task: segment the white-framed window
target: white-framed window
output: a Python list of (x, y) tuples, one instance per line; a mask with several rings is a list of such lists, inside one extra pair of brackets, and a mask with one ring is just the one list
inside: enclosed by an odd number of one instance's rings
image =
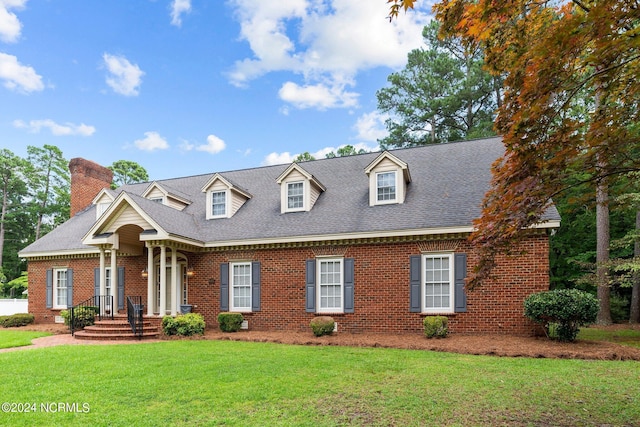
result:
[[(112, 290), (112, 279), (111, 268), (106, 266), (105, 271), (105, 291), (107, 296), (111, 296), (113, 295)], [(109, 307), (109, 299), (107, 299), (107, 304)], [(114, 298), (115, 300), (115, 295)]]
[(343, 272), (343, 258), (328, 258), (317, 260), (317, 312), (335, 313), (343, 311), (343, 287), (344, 283)]
[(111, 203), (109, 202), (102, 202), (97, 204), (97, 218), (98, 218), (107, 210)]
[(211, 217), (216, 218), (227, 217), (227, 190), (221, 191), (211, 191)]
[(380, 172), (376, 173), (376, 199), (377, 203), (395, 203), (397, 200), (396, 177), (396, 171), (387, 171), (385, 172)]
[(230, 288), (230, 311), (251, 311), (252, 309), (251, 293), (252, 289), (252, 267), (251, 262), (230, 263), (231, 272), (230, 277), (231, 281)]
[(53, 269), (53, 308), (67, 308), (67, 276), (67, 269)]
[(158, 197), (153, 197), (149, 198), (149, 200), (162, 204), (164, 204), (164, 197), (160, 196)]
[(423, 312), (431, 312), (446, 313), (454, 311), (454, 257), (453, 253), (446, 253), (444, 254), (425, 254), (423, 257), (423, 284), (422, 288)]
[(291, 211), (304, 209), (304, 182), (299, 181), (297, 182), (291, 182), (287, 183), (287, 210)]

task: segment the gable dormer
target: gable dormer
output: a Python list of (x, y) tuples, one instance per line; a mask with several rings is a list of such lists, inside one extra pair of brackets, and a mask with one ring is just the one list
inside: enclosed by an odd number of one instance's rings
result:
[(206, 193), (206, 219), (231, 218), (244, 204), (244, 203), (252, 197), (250, 193), (242, 189), (221, 175), (217, 173), (202, 187), (202, 192)]
[(278, 177), (276, 182), (281, 186), (281, 213), (306, 211), (310, 211), (320, 194), (327, 190), (314, 176), (306, 171), (298, 163), (293, 163)]
[(114, 201), (115, 197), (113, 193), (110, 189), (103, 188), (96, 196), (91, 203), (96, 206), (96, 220), (106, 211), (113, 201)]
[(147, 188), (142, 194), (142, 197), (168, 206), (178, 210), (182, 210), (192, 203), (186, 196), (181, 194), (178, 191), (170, 189), (167, 185), (162, 185), (154, 181)]
[(386, 150), (378, 156), (374, 161), (367, 166), (365, 172), (369, 177), (369, 205), (372, 206), (390, 204), (399, 204), (404, 203), (406, 194), (407, 186), (411, 181), (408, 164), (398, 158)]

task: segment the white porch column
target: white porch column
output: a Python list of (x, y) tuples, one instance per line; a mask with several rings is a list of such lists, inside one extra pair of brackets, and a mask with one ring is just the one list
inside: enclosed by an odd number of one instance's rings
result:
[(170, 303), (171, 311), (171, 316), (177, 316), (177, 293), (178, 275), (177, 254), (177, 250), (174, 248), (172, 248), (171, 267), (171, 299)]
[(162, 318), (166, 314), (166, 287), (167, 283), (166, 270), (166, 248), (164, 244), (160, 246), (161, 250), (160, 255), (160, 302), (159, 313)]
[(118, 297), (117, 278), (118, 276), (116, 259), (117, 255), (117, 250), (112, 247), (110, 251), (110, 275), (111, 295), (113, 299), (112, 313), (116, 314), (118, 310)]
[(147, 316), (153, 316), (154, 312), (155, 298), (155, 292), (154, 279), (155, 275), (153, 258), (154, 246), (147, 246), (148, 251), (147, 274), (148, 272), (147, 281)]
[[(99, 254), (99, 295), (102, 296), (106, 295), (106, 268), (105, 249), (101, 246), (99, 249), (100, 253)], [(105, 309), (104, 305), (101, 305), (101, 315), (105, 315)], [(102, 297), (101, 300), (99, 304), (102, 302)]]

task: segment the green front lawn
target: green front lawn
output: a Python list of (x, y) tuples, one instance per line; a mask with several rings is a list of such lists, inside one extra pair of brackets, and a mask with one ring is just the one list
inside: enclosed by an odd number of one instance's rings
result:
[(604, 329), (596, 327), (592, 327), (590, 328), (581, 328), (577, 338), (582, 340), (603, 341), (608, 341), (624, 345), (640, 348), (640, 329)]
[(34, 413), (0, 413), (0, 425), (101, 425), (120, 426), (143, 425), (240, 425), (332, 426), (339, 425), (437, 425), (441, 426), (494, 425), (524, 426), (549, 425), (635, 425), (640, 418), (640, 406), (636, 403), (640, 392), (640, 362), (622, 362), (489, 357), (409, 350), (323, 346), (295, 346), (279, 344), (203, 340), (199, 341), (173, 341), (133, 345), (63, 346), (0, 354), (0, 390), (3, 402), (33, 404)]
[(25, 331), (21, 331), (9, 329), (0, 329), (0, 349), (7, 348), (25, 346), (30, 345), (32, 340), (35, 338), (51, 335), (51, 334), (47, 332)]

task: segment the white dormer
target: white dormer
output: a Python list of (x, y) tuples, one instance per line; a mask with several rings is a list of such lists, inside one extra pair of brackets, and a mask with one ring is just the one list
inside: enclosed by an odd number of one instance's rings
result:
[(246, 201), (252, 197), (251, 194), (240, 188), (224, 177), (217, 173), (202, 187), (202, 192), (206, 193), (206, 219), (230, 218), (239, 210)]
[(313, 176), (296, 163), (292, 163), (277, 179), (277, 183), (281, 186), (281, 213), (306, 211), (310, 211), (319, 196), (326, 188)]
[(367, 166), (365, 172), (369, 177), (369, 202), (370, 206), (390, 204), (399, 204), (404, 203), (406, 194), (407, 186), (411, 181), (411, 178), (407, 164), (389, 152), (385, 151), (378, 156), (374, 161)]
[(92, 204), (96, 206), (96, 219), (98, 219), (108, 208), (111, 204), (115, 198), (112, 191), (109, 189), (104, 188), (99, 192), (93, 200)]
[(147, 188), (142, 194), (142, 197), (171, 207), (178, 210), (182, 210), (188, 206), (191, 202), (186, 196), (181, 194), (177, 191), (171, 189), (165, 185), (162, 185), (154, 181)]

